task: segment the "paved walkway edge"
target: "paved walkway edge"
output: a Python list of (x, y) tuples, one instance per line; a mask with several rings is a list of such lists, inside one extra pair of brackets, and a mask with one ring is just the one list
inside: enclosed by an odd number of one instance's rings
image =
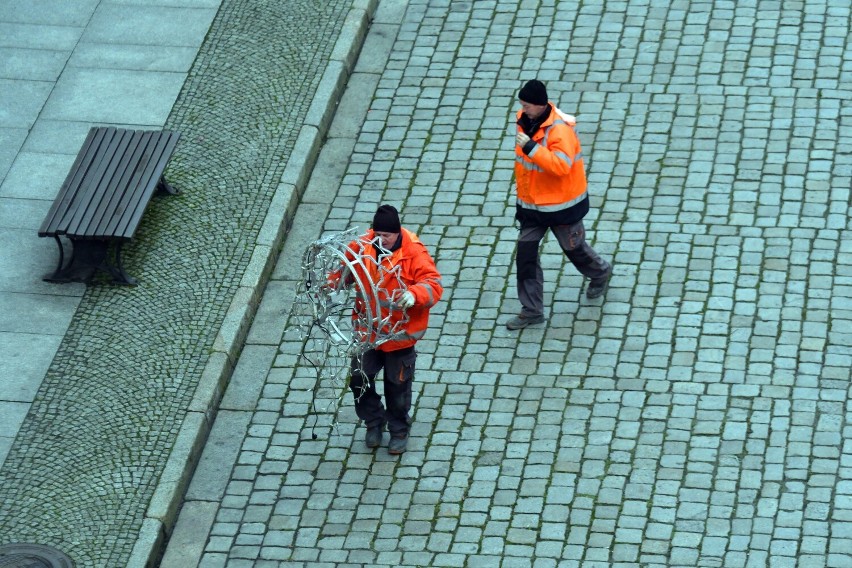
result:
[[(335, 111), (356, 62), (379, 0), (355, 0), (343, 26), (317, 90), (298, 139), (272, 200), (269, 211), (257, 237), (252, 257), (215, 340), (213, 349), (165, 467), (154, 492), (128, 563), (128, 568), (148, 568), (155, 567), (176, 522), (181, 503), (216, 416), (219, 404), (232, 374), (264, 290), (315, 164)], [(187, 560), (187, 566), (199, 564), (200, 558)]]

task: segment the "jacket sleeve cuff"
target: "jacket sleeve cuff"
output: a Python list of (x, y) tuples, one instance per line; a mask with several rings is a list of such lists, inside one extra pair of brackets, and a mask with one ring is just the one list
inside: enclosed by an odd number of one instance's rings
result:
[(522, 150), (525, 154), (529, 156), (532, 151), (534, 150), (537, 145), (537, 143), (531, 140), (530, 140), (523, 146)]

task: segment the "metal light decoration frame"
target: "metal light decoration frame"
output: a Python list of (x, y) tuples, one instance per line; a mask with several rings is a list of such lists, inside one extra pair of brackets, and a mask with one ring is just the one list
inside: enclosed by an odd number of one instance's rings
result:
[[(341, 233), (329, 234), (311, 243), (303, 252), (301, 273), (290, 315), (290, 322), (302, 342), (299, 355), (301, 363), (314, 371), (316, 378), (312, 388), (311, 412), (315, 416), (314, 427), (320, 413), (331, 416), (331, 427), (336, 427), (339, 407), (349, 386), (351, 361), (404, 333), (408, 318), (407, 311), (395, 306), (406, 289), (401, 277), (401, 268), (381, 262), (393, 252), (382, 247), (378, 239), (369, 240), (354, 228)], [(394, 311), (402, 310), (402, 318), (392, 322), (391, 309), (382, 317), (380, 300), (389, 301)], [(346, 284), (348, 277), (357, 274), (378, 274), (376, 281), (365, 282), (363, 278), (352, 278), (350, 284)], [(396, 284), (390, 293), (380, 287), (378, 283), (396, 280)], [(362, 298), (361, 310), (355, 312), (354, 305), (356, 297)], [(368, 254), (369, 250), (377, 251), (376, 255)]]

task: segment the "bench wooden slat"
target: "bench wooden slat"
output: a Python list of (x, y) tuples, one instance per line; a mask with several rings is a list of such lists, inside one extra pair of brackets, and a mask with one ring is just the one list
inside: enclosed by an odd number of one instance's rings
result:
[(169, 132), (158, 137), (150, 158), (145, 167), (143, 178), (151, 180), (142, 194), (142, 199), (137, 200), (133, 208), (129, 207), (124, 211), (117, 231), (126, 235), (131, 232), (133, 227), (138, 226), (154, 192), (166, 168), (167, 160), (163, 158), (171, 156), (179, 138), (178, 134)]
[(131, 163), (137, 163), (145, 147), (145, 140), (151, 137), (151, 133), (125, 132), (124, 134), (127, 138), (127, 145), (121, 155), (115, 157), (116, 173), (106, 190), (105, 197), (101, 199), (97, 209), (92, 216), (89, 224), (85, 229), (81, 229), (81, 233), (91, 236), (103, 231), (111, 218), (115, 213), (127, 191), (128, 181), (135, 171), (127, 166)]
[(123, 154), (131, 139), (130, 133), (124, 132), (115, 132), (109, 141), (105, 152), (94, 169), (89, 184), (89, 190), (85, 200), (80, 201), (82, 206), (74, 215), (69, 226), (68, 235), (80, 238), (96, 236), (97, 232), (97, 226), (92, 224), (98, 207), (103, 204), (103, 198), (117, 189), (113, 177), (118, 176), (117, 169), (120, 162), (114, 158)]
[(144, 169), (139, 185), (145, 184), (144, 190), (135, 192), (137, 198), (131, 201), (118, 218), (120, 220), (110, 234), (120, 235), (127, 239), (131, 238), (142, 217), (166, 167), (167, 161), (175, 147), (179, 136), (175, 133), (158, 133), (156, 140), (152, 140), (153, 146), (149, 145), (151, 152), (146, 162), (144, 158), (140, 165), (140, 169)]
[(101, 140), (105, 134), (105, 130), (91, 128), (59, 192), (41, 226), (38, 233), (40, 237), (65, 234), (62, 227), (62, 219), (72, 207), (71, 206), (81, 189), (81, 183), (88, 169), (80, 166), (90, 163), (98, 149)]
[(129, 172), (124, 181), (124, 192), (117, 196), (105, 221), (106, 226), (102, 228), (102, 232), (117, 238), (131, 238), (123, 232), (117, 230), (121, 217), (125, 215), (128, 207), (133, 207), (136, 201), (143, 198), (138, 188), (143, 183), (150, 183), (152, 180), (145, 180), (145, 166), (151, 156), (151, 147), (157, 139), (157, 133), (145, 132), (139, 139), (138, 152), (135, 156), (135, 164), (133, 170)]
[(78, 237), (80, 224), (86, 214), (90, 209), (96, 196), (95, 189), (109, 165), (109, 155), (118, 143), (117, 129), (108, 128), (101, 139), (96, 153), (88, 163), (83, 165), (86, 169), (84, 177), (81, 181), (81, 189), (78, 193), (68, 213), (63, 220), (61, 225), (64, 233), (70, 237)]

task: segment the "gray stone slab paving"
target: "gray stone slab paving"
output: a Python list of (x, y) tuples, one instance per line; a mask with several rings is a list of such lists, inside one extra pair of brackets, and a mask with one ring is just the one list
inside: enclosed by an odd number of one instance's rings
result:
[(35, 0), (26, 4), (4, 3), (0, 8), (0, 21), (7, 23), (19, 23), (76, 27), (85, 27), (98, 5), (100, 0), (82, 0), (78, 2), (68, 3), (61, 0)]
[(48, 336), (40, 334), (5, 332), (0, 332), (0, 376), (4, 377), (4, 383), (1, 400), (9, 402), (26, 402), (30, 403), (34, 400), (41, 379), (44, 375), (62, 339), (61, 335)]
[[(33, 153), (56, 154), (68, 154), (75, 157), (86, 137), (90, 128), (97, 124), (92, 122), (73, 120), (51, 120), (40, 118), (32, 127), (22, 147), (24, 151)], [(144, 127), (153, 128), (159, 125), (150, 124)], [(132, 125), (120, 125), (124, 127), (129, 127)], [(136, 128), (142, 128), (142, 125), (137, 125)]]
[(52, 201), (58, 192), (74, 161), (75, 154), (34, 153), (22, 151), (17, 155), (14, 162), (6, 175), (0, 197), (12, 197), (20, 199), (40, 199)]
[(40, 49), (0, 48), (0, 78), (12, 80), (55, 81), (62, 71), (68, 59), (68, 53), (61, 51), (55, 51)]
[(30, 402), (19, 402), (12, 400), (0, 400), (0, 428), (0, 461), (5, 460), (6, 456), (11, 448), (17, 434), (30, 406)]
[(52, 201), (44, 199), (22, 199), (10, 197), (0, 197), (0, 230), (26, 230), (31, 238), (33, 232), (39, 229), (42, 221), (50, 209)]
[(67, 62), (69, 66), (85, 68), (125, 69), (143, 71), (179, 72), (184, 73), (189, 71), (197, 53), (197, 46), (188, 47), (178, 46), (148, 45), (118, 45), (114, 43), (96, 43), (83, 41), (77, 46), (72, 56)]
[[(0, 46), (17, 48), (32, 49), (58, 50), (68, 52), (73, 50), (84, 30), (84, 22), (77, 26), (43, 24), (36, 22), (11, 22), (4, 19), (0, 24)], [(86, 15), (86, 21), (91, 16)], [(5, 6), (12, 6), (10, 3)]]
[(171, 73), (156, 71), (143, 72), (117, 69), (68, 68), (60, 78), (45, 105), (41, 115), (48, 120), (79, 120), (92, 122), (116, 124), (164, 124), (169, 115), (186, 77), (183, 73)]
[[(50, 93), (53, 87), (52, 83), (41, 81), (14, 79), (0, 79), (0, 127), (7, 128), (30, 128), (35, 121)], [(0, 26), (0, 34), (2, 34), (2, 26)]]
[(47, 296), (7, 291), (0, 295), (0, 332), (13, 332), (39, 334), (47, 329), (56, 330), (56, 334), (61, 334), (66, 328), (80, 299), (70, 294)]
[(138, 45), (173, 46), (199, 46), (203, 40), (217, 11), (218, 5), (211, 7), (194, 7), (128, 4), (101, 3), (86, 26), (86, 30), (80, 40), (85, 43), (108, 43)]
[(9, 401), (1, 401), (3, 411), (4, 409), (2, 423), (0, 423), (0, 437), (9, 440), (13, 439), (16, 434), (21, 422), (22, 422), (29, 406), (21, 402)]

